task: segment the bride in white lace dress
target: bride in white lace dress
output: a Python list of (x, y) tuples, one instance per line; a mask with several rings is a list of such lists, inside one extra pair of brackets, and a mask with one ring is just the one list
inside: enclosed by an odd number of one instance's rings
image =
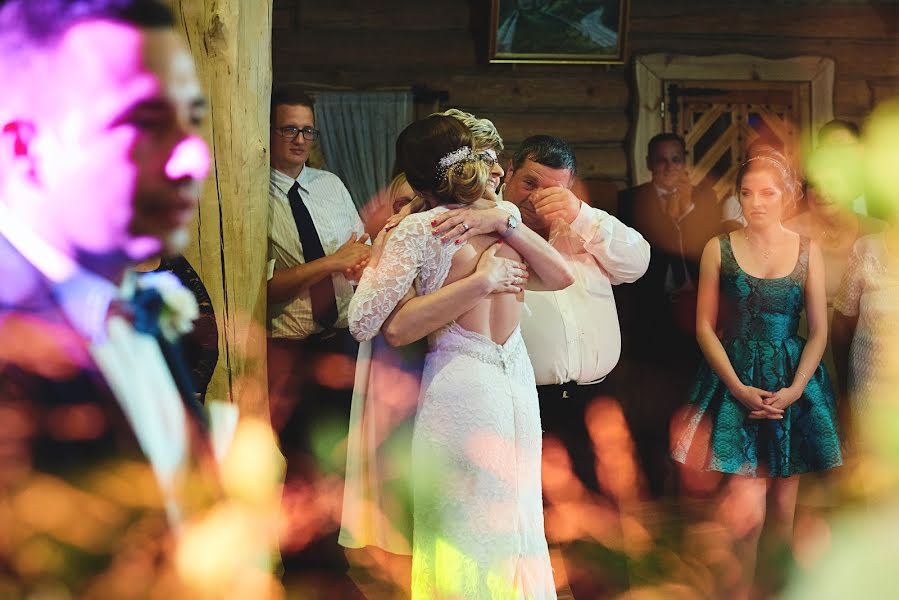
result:
[[(543, 526), (540, 470), (541, 432), (534, 376), (519, 328), (522, 293), (489, 294), (453, 322), (430, 335), (412, 447), (412, 481), (414, 501), (412, 596), (419, 599), (452, 598), (492, 598), (541, 599), (556, 597)], [(398, 142), (398, 161), (416, 192), (435, 208), (406, 217), (387, 239), (379, 263), (364, 273), (350, 307), (350, 330), (359, 340), (374, 337), (414, 283), (418, 295), (427, 295), (475, 271), (480, 255), (497, 241), (496, 235), (476, 235), (463, 244), (449, 243), (432, 234), (431, 220), (450, 203), (471, 204), (484, 195), (490, 156), (471, 151), (471, 132), (452, 117), (433, 116), (408, 126)], [(574, 279), (561, 256), (533, 232), (520, 223), (517, 207), (506, 202), (489, 209), (505, 242), (497, 254), (529, 263), (529, 288), (562, 289)]]

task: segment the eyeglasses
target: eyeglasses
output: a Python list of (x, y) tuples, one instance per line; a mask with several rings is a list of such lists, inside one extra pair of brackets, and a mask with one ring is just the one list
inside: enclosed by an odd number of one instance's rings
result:
[(497, 160), (495, 154), (489, 151), (484, 151), (486, 152), (481, 152), (476, 155), (478, 159), (485, 163), (489, 167), (487, 168), (491, 168), (496, 164)]
[(284, 127), (274, 128), (274, 131), (279, 135), (292, 141), (293, 141), (302, 133), (304, 139), (310, 141), (317, 140), (320, 136), (320, 130), (310, 127), (296, 128), (298, 127), (287, 126), (289, 127)]

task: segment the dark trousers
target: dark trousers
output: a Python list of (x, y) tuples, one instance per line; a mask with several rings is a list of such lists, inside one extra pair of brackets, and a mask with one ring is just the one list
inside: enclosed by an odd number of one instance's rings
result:
[[(328, 470), (334, 467), (322, 453), (324, 449), (319, 441), (323, 436), (345, 439), (347, 433), (358, 344), (345, 328), (299, 340), (268, 338), (268, 381), (273, 425), (278, 433), (283, 453), (288, 454), (288, 473), (305, 467), (301, 464), (290, 464), (290, 453), (308, 453), (317, 461), (316, 468)], [(336, 465), (340, 471), (344, 465)]]
[(586, 424), (586, 409), (595, 398), (608, 393), (605, 381), (589, 385), (578, 385), (573, 382), (557, 385), (537, 386), (542, 426), (545, 436), (552, 436), (558, 439), (565, 447), (571, 459), (574, 473), (589, 491), (598, 492), (599, 488), (596, 475), (596, 459), (591, 439)]
[(700, 354), (695, 340), (683, 337), (673, 341), (659, 340), (659, 347), (666, 351), (665, 356), (642, 356), (626, 360), (628, 385), (622, 389), (622, 400), (627, 421), (633, 435), (642, 470), (646, 478), (650, 495), (655, 498), (675, 495), (678, 488), (678, 471), (671, 456), (672, 436), (677, 436), (677, 432), (672, 430), (672, 423), (677, 422), (678, 416), (688, 402), (690, 389), (695, 379)]
[[(353, 383), (358, 344), (344, 328), (300, 340), (268, 338), (268, 377), (272, 423), (278, 434), (281, 449), (287, 461), (284, 502), (286, 511), (303, 511), (302, 502), (297, 506), (296, 498), (307, 498), (311, 503), (310, 490), (325, 477), (343, 479), (346, 456), (343, 450), (348, 432)], [(345, 569), (347, 565), (343, 550), (337, 543), (337, 530), (333, 524), (323, 525), (315, 523), (323, 528), (299, 548), (291, 546), (290, 540), (282, 550), (286, 575), (311, 569)], [(302, 538), (307, 533), (298, 532)]]

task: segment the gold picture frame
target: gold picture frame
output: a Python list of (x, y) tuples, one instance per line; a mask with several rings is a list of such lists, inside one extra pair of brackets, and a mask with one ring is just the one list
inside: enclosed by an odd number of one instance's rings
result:
[(630, 0), (491, 0), (491, 14), (489, 59), (490, 63), (581, 64), (621, 64), (625, 62), (626, 27)]

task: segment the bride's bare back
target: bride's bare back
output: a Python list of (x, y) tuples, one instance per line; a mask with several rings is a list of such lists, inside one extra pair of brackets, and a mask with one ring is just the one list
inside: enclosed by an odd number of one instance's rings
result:
[[(497, 344), (503, 344), (519, 325), (523, 294), (502, 293), (504, 294), (492, 294), (482, 300), (473, 308), (456, 319), (457, 323), (464, 328), (489, 338)], [(470, 239), (454, 254), (449, 272), (442, 286), (444, 286), (469, 276), (475, 271), (479, 260), (483, 252), (499, 239), (493, 235), (478, 235)], [(520, 254), (505, 243), (497, 252), (496, 256), (521, 261)]]

